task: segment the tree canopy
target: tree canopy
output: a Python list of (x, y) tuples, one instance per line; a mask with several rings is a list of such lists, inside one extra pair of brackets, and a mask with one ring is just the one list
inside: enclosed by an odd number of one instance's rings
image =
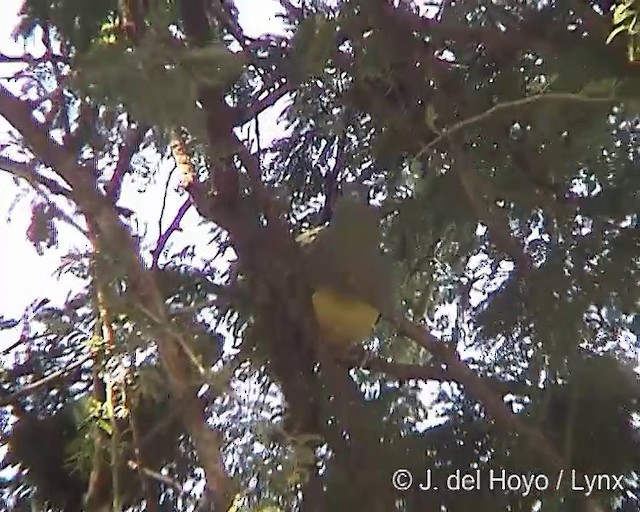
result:
[[(0, 55), (16, 74), (0, 78), (0, 114), (10, 127), (0, 134), (0, 170), (14, 177), (16, 200), (32, 202), (27, 238), (39, 254), (64, 249), (58, 275), (74, 276), (78, 285), (61, 305), (49, 300), (46, 289), (20, 319), (0, 314), (0, 327), (12, 341), (0, 355), (0, 425), (8, 450), (3, 460), (1, 509), (77, 512), (111, 510), (320, 511), (625, 511), (640, 510), (639, 364), (640, 302), (640, 3), (636, 0), (479, 0), (422, 2), (407, 0), (279, 0), (281, 32), (248, 36), (234, 1), (180, 0), (25, 0), (13, 38), (26, 44), (23, 55)], [(315, 284), (332, 258), (353, 269), (332, 277), (374, 288), (381, 316), (369, 338), (349, 351), (335, 351), (322, 334), (312, 298)], [(319, 233), (349, 256), (318, 250), (311, 272), (300, 237)], [(362, 220), (335, 207), (356, 186), (373, 217)], [(369, 259), (362, 248), (377, 245), (381, 264)], [(195, 226), (192, 239), (179, 236), (187, 225)], [(283, 111), (275, 127), (267, 116)], [(79, 237), (91, 250), (76, 248)]]

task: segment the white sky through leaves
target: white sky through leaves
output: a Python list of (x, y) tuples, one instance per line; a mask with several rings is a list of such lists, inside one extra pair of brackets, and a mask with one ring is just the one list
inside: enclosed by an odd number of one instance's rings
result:
[[(9, 173), (0, 171), (0, 315), (9, 318), (18, 318), (35, 299), (46, 297), (57, 303), (62, 302), (73, 287), (73, 279), (66, 277), (60, 281), (52, 275), (70, 248), (81, 248), (87, 245), (81, 237), (67, 229), (60, 235), (60, 246), (56, 249), (46, 250), (43, 256), (39, 256), (25, 236), (30, 219), (30, 202), (37, 195), (31, 194), (12, 206), (18, 190)], [(140, 220), (149, 222), (149, 240), (152, 245), (157, 238), (159, 212), (166, 179), (173, 162), (157, 162), (163, 166), (156, 182), (141, 195), (125, 181), (119, 206), (132, 208), (140, 216)], [(235, 0), (240, 13), (240, 22), (248, 35), (254, 37), (267, 32), (279, 32), (280, 23), (276, 15), (281, 9), (276, 0)], [(23, 0), (2, 0), (0, 20), (0, 53), (7, 56), (20, 56), (23, 52), (23, 45), (12, 41), (11, 34), (19, 19), (17, 15)], [(182, 231), (173, 234), (170, 243), (175, 249), (188, 244), (202, 245), (202, 237), (207, 234), (196, 225), (198, 217), (195, 211), (189, 211), (182, 223)], [(264, 113), (261, 119), (260, 129), (263, 142), (274, 137), (279, 108)], [(165, 230), (185, 197), (174, 192), (168, 197), (164, 220)], [(8, 86), (7, 79), (20, 67), (14, 64), (0, 63), (0, 78)], [(16, 340), (16, 330), (0, 332), (0, 349)], [(6, 140), (10, 127), (0, 116), (0, 141)], [(169, 189), (175, 190), (179, 178), (175, 172)], [(37, 55), (43, 50), (30, 46), (29, 51)]]
[[(25, 309), (35, 300), (47, 297), (54, 304), (62, 304), (68, 295), (81, 284), (71, 276), (62, 276), (61, 280), (53, 276), (63, 257), (72, 249), (88, 249), (88, 244), (80, 235), (68, 228), (60, 228), (58, 248), (46, 250), (40, 257), (25, 236), (30, 219), (30, 204), (35, 194), (24, 198), (11, 210), (11, 222), (7, 221), (10, 208), (18, 191), (9, 173), (0, 171), (0, 315), (6, 318), (19, 318)], [(146, 238), (152, 247), (143, 247), (143, 256), (148, 259), (159, 233), (158, 220), (167, 177), (174, 164), (171, 160), (154, 163), (161, 166), (157, 175), (156, 182), (147, 187), (143, 193), (139, 192), (129, 176), (124, 180), (119, 206), (132, 208), (142, 224), (147, 226)], [(282, 33), (282, 26), (277, 14), (282, 10), (277, 0), (234, 0), (240, 14), (239, 20), (247, 36), (255, 37), (265, 33)], [(17, 13), (23, 0), (0, 0), (0, 53), (9, 56), (21, 56), (24, 50), (23, 45), (12, 42), (11, 33), (18, 21)], [(168, 249), (170, 254), (178, 252), (184, 245), (195, 244), (199, 253), (210, 238), (207, 227), (198, 226), (199, 217), (192, 209), (181, 222), (182, 231), (173, 234)], [(283, 99), (259, 117), (262, 147), (282, 131), (277, 127), (277, 119), (287, 100)], [(165, 230), (186, 197), (177, 192), (178, 174), (173, 173), (162, 225)], [(18, 328), (0, 332), (0, 350), (15, 342), (20, 334)], [(12, 85), (6, 81), (17, 69), (15, 64), (0, 63), (0, 79), (8, 88)], [(0, 116), (0, 142), (6, 141), (11, 128)], [(435, 386), (427, 386), (424, 397), (434, 398)], [(43, 48), (35, 48), (32, 43), (28, 49), (36, 55), (41, 55)], [(248, 128), (255, 135), (255, 126), (251, 123)], [(247, 134), (247, 126), (241, 132)]]

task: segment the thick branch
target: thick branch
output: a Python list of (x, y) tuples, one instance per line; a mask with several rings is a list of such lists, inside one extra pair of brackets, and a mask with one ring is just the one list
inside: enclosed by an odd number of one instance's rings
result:
[[(463, 384), (446, 366), (436, 361), (423, 364), (414, 364), (398, 363), (375, 357), (363, 349), (358, 350), (352, 349), (346, 356), (340, 359), (341, 364), (352, 369), (361, 369), (383, 374), (389, 379), (395, 379), (399, 381), (416, 380), (424, 382), (432, 381), (443, 382), (449, 381)], [(494, 392), (501, 395), (512, 394), (525, 394), (530, 390), (527, 386), (512, 382), (501, 381), (487, 376), (481, 377)]]
[(90, 182), (91, 170), (87, 166), (77, 164), (75, 156), (52, 139), (44, 126), (38, 123), (33, 117), (30, 107), (24, 102), (14, 96), (4, 87), (0, 85), (0, 113), (23, 137), (25, 142), (44, 163), (55, 170), (75, 191), (76, 187), (96, 189)]
[(38, 173), (34, 164), (14, 161), (4, 156), (0, 156), (0, 170), (4, 170), (18, 177), (25, 179), (32, 187), (37, 188), (38, 184), (47, 188), (51, 193), (68, 197), (71, 191), (54, 180), (46, 177)]
[(143, 127), (135, 127), (129, 129), (125, 135), (124, 140), (120, 148), (117, 162), (114, 173), (105, 190), (107, 194), (115, 204), (118, 200), (123, 178), (129, 168), (132, 157), (135, 154), (143, 140), (144, 135), (147, 130)]
[[(540, 430), (524, 423), (517, 414), (513, 413), (495, 391), (490, 388), (484, 380), (467, 367), (453, 348), (443, 343), (421, 326), (399, 317), (389, 319), (397, 329), (399, 333), (413, 340), (426, 349), (440, 361), (447, 365), (448, 370), (454, 378), (464, 386), (470, 394), (483, 404), (488, 414), (494, 418), (499, 426), (507, 432), (514, 432), (523, 438), (533, 452), (539, 452), (545, 460), (549, 468), (555, 471), (570, 469), (567, 462)], [(591, 512), (601, 511), (600, 507), (592, 500), (588, 500), (587, 505)]]
[[(345, 472), (352, 475), (354, 484), (362, 495), (368, 497), (362, 506), (373, 511), (386, 510), (393, 506), (394, 498), (390, 487), (374, 496), (371, 490), (383, 488), (388, 477), (378, 463), (383, 457), (370, 428), (370, 421), (379, 421), (379, 417), (366, 419), (368, 415), (362, 395), (348, 373), (329, 357), (322, 358), (322, 380), (314, 370), (317, 359), (318, 331), (297, 245), (293, 240), (283, 215), (279, 215), (278, 206), (262, 181), (260, 164), (255, 156), (250, 154), (233, 132), (233, 120), (228, 107), (221, 97), (224, 92), (205, 87), (201, 91), (204, 110), (209, 121), (207, 126), (210, 149), (213, 155), (225, 146), (237, 155), (248, 175), (252, 196), (241, 201), (223, 189), (225, 173), (236, 172), (229, 162), (216, 162), (217, 179), (213, 195), (195, 182), (189, 189), (199, 213), (228, 231), (245, 272), (252, 277), (258, 321), (263, 322), (271, 334), (266, 340), (270, 354), (270, 364), (283, 389), (289, 408), (290, 426), (299, 433), (314, 434), (323, 433), (335, 451), (337, 463), (342, 465)], [(181, 6), (187, 34), (192, 44), (201, 45), (208, 32), (200, 1), (182, 1)], [(337, 409), (338, 425), (331, 421), (331, 408)], [(327, 394), (334, 397), (331, 407), (327, 409)], [(265, 227), (260, 220), (259, 213), (265, 214), (267, 222)], [(324, 505), (313, 503), (320, 511)], [(361, 471), (363, 465), (368, 468), (366, 473)], [(348, 433), (348, 442), (342, 432)]]
[(246, 108), (242, 110), (241, 115), (239, 120), (240, 124), (246, 123), (268, 108), (272, 106), (289, 93), (295, 90), (295, 86), (287, 81), (269, 93), (262, 99), (257, 100)]
[(180, 346), (185, 343), (171, 329), (163, 298), (158, 289), (152, 274), (142, 267), (135, 244), (127, 230), (122, 224), (112, 203), (98, 191), (90, 168), (77, 162), (74, 154), (51, 139), (45, 129), (34, 120), (28, 107), (0, 85), (0, 114), (22, 134), (26, 143), (42, 161), (53, 168), (71, 185), (74, 199), (84, 214), (94, 220), (104, 250), (117, 250), (119, 262), (124, 267), (130, 286), (127, 291), (131, 303), (158, 320), (153, 329), (161, 361), (167, 372), (174, 398), (184, 405), (183, 421), (192, 438), (201, 463), (204, 468), (208, 485), (221, 506), (228, 506), (233, 492), (233, 486), (225, 472), (221, 456), (222, 435), (207, 426), (205, 412), (196, 395), (198, 379)]

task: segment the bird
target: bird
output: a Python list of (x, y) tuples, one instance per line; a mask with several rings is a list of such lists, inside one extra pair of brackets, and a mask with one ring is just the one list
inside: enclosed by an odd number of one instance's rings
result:
[(302, 247), (307, 274), (312, 290), (312, 305), (323, 339), (334, 348), (344, 351), (365, 340), (371, 333), (381, 314), (391, 312), (394, 303), (393, 268), (391, 263), (381, 251), (381, 233), (379, 223), (379, 214), (374, 207), (370, 206), (357, 188), (351, 186), (336, 201), (328, 225), (313, 228), (301, 234), (297, 239)]

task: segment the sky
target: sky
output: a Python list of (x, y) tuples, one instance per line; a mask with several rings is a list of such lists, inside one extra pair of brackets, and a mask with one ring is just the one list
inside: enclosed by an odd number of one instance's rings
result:
[[(58, 248), (45, 251), (44, 255), (39, 256), (33, 246), (26, 240), (25, 235), (30, 219), (30, 205), (36, 195), (31, 193), (16, 204), (14, 200), (18, 190), (10, 174), (0, 169), (0, 315), (9, 318), (20, 317), (29, 304), (43, 297), (49, 298), (53, 304), (63, 303), (72, 289), (77, 289), (80, 283), (72, 276), (64, 276), (60, 279), (53, 275), (65, 255), (73, 251), (83, 251), (89, 249), (85, 239), (68, 227), (60, 227)], [(157, 220), (160, 216), (160, 199), (174, 164), (172, 160), (162, 162), (155, 182), (142, 194), (137, 190), (137, 186), (125, 181), (119, 205), (134, 210), (141, 223), (149, 226), (148, 239), (153, 244), (160, 232)], [(247, 35), (255, 37), (267, 33), (282, 33), (282, 26), (277, 14), (283, 10), (277, 0), (234, 0), (239, 12), (240, 22)], [(24, 0), (0, 0), (2, 4), (2, 15), (0, 19), (0, 53), (10, 56), (19, 56), (23, 54), (23, 46), (12, 40), (11, 33), (19, 20), (17, 14)], [(198, 215), (191, 208), (181, 224), (182, 231), (173, 234), (167, 249), (177, 252), (187, 244), (196, 243), (201, 249), (203, 237), (209, 237), (207, 229), (198, 225)], [(278, 125), (278, 117), (286, 103), (284, 99), (259, 116), (261, 144), (262, 148), (283, 131)], [(163, 220), (164, 230), (186, 198), (177, 191), (179, 176), (173, 172)], [(15, 340), (18, 333), (14, 331), (0, 331), (0, 349)], [(0, 79), (11, 76), (17, 69), (15, 64), (0, 63)], [(0, 142), (6, 139), (12, 128), (0, 116)], [(37, 55), (43, 53), (43, 47), (30, 46), (29, 51)], [(147, 258), (153, 247), (145, 247)], [(3, 86), (13, 85), (3, 80)]]
[[(12, 204), (18, 190), (10, 174), (0, 169), (0, 315), (11, 318), (19, 317), (32, 302), (44, 296), (50, 298), (54, 304), (64, 301), (68, 293), (79, 284), (75, 279), (67, 277), (60, 280), (53, 276), (63, 257), (70, 249), (82, 250), (88, 247), (83, 237), (70, 232), (70, 228), (61, 228), (60, 237), (61, 245), (57, 249), (45, 251), (44, 255), (39, 256), (33, 246), (26, 240), (25, 235), (30, 219), (30, 203), (36, 194), (31, 194), (16, 204)], [(157, 180), (143, 196), (133, 187), (125, 185), (119, 205), (130, 208), (138, 213), (141, 221), (150, 221), (150, 240), (157, 240), (160, 202), (167, 178), (173, 168), (173, 161), (161, 162)], [(240, 22), (249, 36), (256, 36), (266, 32), (278, 32), (280, 27), (276, 14), (280, 11), (279, 3), (273, 0), (235, 0), (240, 13)], [(2, 15), (0, 19), (0, 53), (10, 56), (17, 56), (23, 54), (23, 46), (12, 41), (10, 34), (19, 19), (17, 14), (23, 0), (2, 0)], [(198, 215), (191, 209), (183, 219), (182, 232), (174, 233), (171, 239), (171, 244), (177, 252), (184, 245), (200, 241), (208, 233), (197, 225)], [(169, 224), (185, 197), (177, 192), (178, 174), (173, 172), (170, 183), (170, 192), (165, 209), (164, 228)], [(281, 105), (261, 116), (260, 122), (262, 145), (277, 133), (277, 118), (281, 109)], [(0, 332), (0, 349), (16, 339), (16, 331)], [(17, 68), (12, 64), (0, 63), (0, 78), (10, 76)], [(5, 140), (10, 127), (0, 116), (0, 141)], [(37, 54), (42, 48), (31, 50)]]
[[(0, 315), (14, 317), (20, 314), (24, 309), (42, 290), (51, 286), (51, 275), (55, 265), (50, 257), (39, 258), (35, 251), (25, 240), (24, 234), (28, 224), (28, 203), (22, 203), (15, 208), (12, 222), (7, 222), (7, 214), (17, 190), (9, 174), (0, 170)], [(20, 55), (21, 47), (12, 42), (10, 34), (18, 19), (17, 12), (22, 2), (21, 0), (3, 0), (3, 11), (0, 17), (0, 52), (6, 55)], [(15, 70), (15, 66), (2, 63), (0, 67), (0, 77), (4, 78)], [(0, 116), (0, 140), (4, 140), (8, 125)]]
[[(19, 318), (27, 306), (37, 300), (46, 296), (54, 304), (62, 304), (70, 292), (79, 289), (82, 283), (68, 275), (60, 279), (53, 275), (65, 255), (71, 251), (87, 250), (89, 246), (84, 237), (68, 228), (62, 228), (59, 234), (59, 248), (47, 250), (40, 256), (24, 236), (30, 219), (30, 204), (33, 194), (22, 200), (14, 207), (9, 221), (8, 214), (18, 190), (9, 174), (0, 170), (0, 315), (9, 318)], [(148, 238), (152, 243), (151, 247), (143, 247), (147, 259), (160, 231), (157, 220), (160, 216), (160, 199), (166, 186), (167, 176), (171, 175), (163, 225), (165, 230), (186, 197), (177, 190), (179, 177), (177, 173), (171, 174), (174, 164), (172, 158), (160, 163), (157, 181), (151, 183), (143, 194), (138, 191), (136, 185), (125, 181), (119, 206), (128, 207), (135, 212), (141, 222), (149, 227)], [(277, 14), (282, 10), (277, 0), (234, 0), (239, 12), (241, 26), (247, 35), (255, 37), (267, 33), (282, 33), (282, 26)], [(16, 56), (23, 53), (23, 46), (12, 41), (10, 35), (18, 20), (17, 13), (23, 0), (1, 0), (3, 9), (0, 19), (0, 54)], [(181, 222), (182, 231), (173, 234), (168, 249), (177, 252), (187, 244), (196, 244), (201, 255), (204, 237), (210, 237), (206, 227), (198, 225), (199, 216), (192, 208)], [(261, 147), (265, 147), (274, 137), (283, 133), (278, 118), (286, 103), (284, 99), (259, 116)], [(0, 351), (18, 339), (19, 330), (0, 331)], [(428, 385), (423, 394), (424, 401), (433, 401), (438, 386)], [(11, 75), (15, 70), (15, 65), (0, 64), (0, 79)], [(11, 128), (0, 116), (0, 141), (5, 139)], [(35, 54), (42, 52), (42, 48), (30, 49)]]
[[(30, 204), (35, 195), (31, 194), (17, 204), (13, 204), (17, 189), (10, 174), (0, 170), (0, 315), (13, 318), (20, 316), (28, 305), (45, 294), (55, 303), (64, 300), (70, 289), (74, 287), (74, 280), (68, 276), (59, 281), (53, 274), (60, 264), (62, 256), (71, 249), (83, 250), (88, 246), (80, 236), (67, 236), (67, 231), (62, 231), (60, 238), (63, 244), (56, 250), (49, 250), (41, 257), (24, 237), (30, 220)], [(240, 15), (240, 22), (247, 35), (255, 37), (268, 32), (281, 33), (282, 29), (277, 14), (282, 10), (277, 0), (234, 0)], [(140, 221), (148, 220), (150, 227), (158, 233), (157, 222), (159, 211), (157, 197), (164, 189), (166, 178), (173, 166), (173, 161), (166, 161), (158, 175), (158, 180), (143, 197), (132, 187), (124, 186), (120, 206), (129, 207), (140, 215)], [(0, 53), (11, 56), (20, 56), (23, 52), (23, 46), (11, 40), (11, 32), (19, 20), (17, 13), (24, 0), (2, 0), (2, 15), (0, 19)], [(183, 232), (174, 234), (171, 240), (173, 247), (180, 247), (208, 235), (196, 226), (197, 216), (194, 211), (190, 211), (182, 223)], [(263, 147), (279, 133), (277, 120), (284, 104), (285, 99), (260, 116), (261, 143)], [(173, 192), (168, 199), (164, 221), (166, 226), (172, 219), (171, 212), (176, 212), (185, 197)], [(15, 64), (0, 63), (0, 79), (11, 75), (17, 69)], [(0, 141), (4, 140), (10, 128), (0, 116)], [(7, 333), (0, 332), (0, 349), (8, 338)], [(179, 179), (175, 172), (171, 182), (171, 189), (175, 189)], [(42, 47), (29, 50), (36, 54), (43, 52)], [(150, 239), (154, 240), (154, 232), (149, 232)], [(149, 208), (140, 209), (142, 203)], [(11, 219), (7, 218), (11, 209)]]
[[(14, 200), (18, 191), (25, 188), (16, 186), (10, 174), (0, 169), (0, 318), (20, 318), (26, 307), (45, 296), (54, 304), (63, 304), (69, 293), (79, 289), (81, 282), (69, 276), (58, 278), (53, 276), (66, 253), (75, 250), (85, 250), (90, 247), (83, 236), (69, 228), (60, 228), (60, 247), (46, 251), (40, 256), (25, 236), (30, 219), (30, 204), (36, 196), (33, 192), (15, 204)], [(160, 216), (160, 201), (167, 182), (167, 176), (171, 176), (163, 228), (166, 228), (185, 199), (178, 191), (178, 173), (172, 173), (173, 160), (161, 161), (157, 174), (159, 179), (151, 185), (143, 195), (125, 181), (119, 206), (128, 207), (140, 215), (140, 222), (148, 222), (153, 231), (149, 234), (151, 240), (155, 240), (160, 232), (157, 220)], [(279, 23), (276, 15), (281, 8), (275, 0), (234, 0), (240, 12), (240, 22), (248, 36), (254, 37), (266, 32), (279, 32)], [(25, 48), (12, 40), (11, 33), (19, 20), (18, 12), (24, 0), (0, 0), (2, 6), (0, 18), (0, 54), (7, 56), (21, 56)], [(182, 231), (174, 233), (167, 247), (177, 252), (186, 244), (197, 244), (200, 248), (203, 236), (208, 236), (206, 230), (198, 226), (198, 216), (192, 208), (184, 218), (181, 224)], [(261, 142), (262, 147), (278, 133), (277, 120), (284, 104), (280, 102), (260, 116)], [(0, 331), (0, 351), (11, 345), (18, 339), (20, 326), (15, 329)], [(11, 76), (17, 69), (14, 64), (0, 63), (0, 78), (3, 86), (11, 88), (11, 84), (1, 79)], [(0, 142), (5, 141), (12, 132), (11, 126), (0, 115)], [(42, 48), (29, 48), (36, 55), (42, 52)], [(5, 455), (6, 447), (0, 447), (0, 459)], [(252, 390), (250, 385), (245, 391), (248, 399)], [(11, 476), (9, 470), (3, 477)]]

